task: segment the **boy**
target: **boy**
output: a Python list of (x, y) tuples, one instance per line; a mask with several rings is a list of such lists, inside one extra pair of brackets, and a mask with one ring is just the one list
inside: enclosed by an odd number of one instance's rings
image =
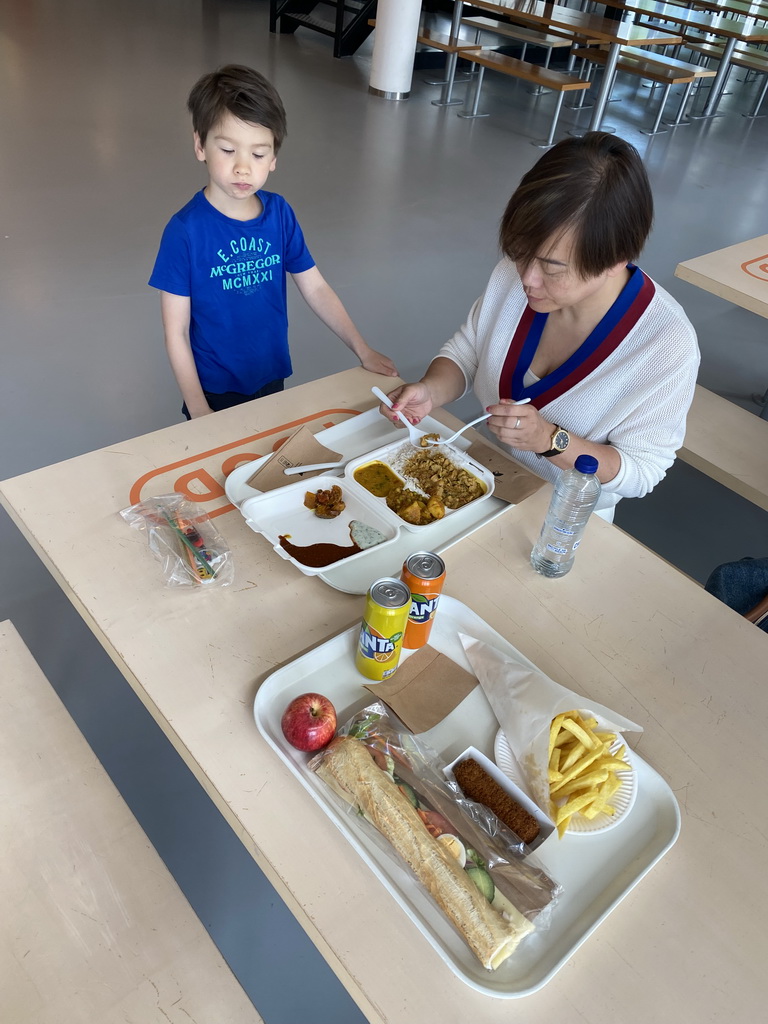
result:
[(292, 373), (287, 333), (286, 274), (290, 273), (312, 311), (354, 352), (366, 370), (396, 377), (393, 361), (366, 345), (336, 294), (323, 279), (308, 250), (292, 209), (279, 194), (262, 191), (286, 133), (285, 111), (277, 91), (261, 74), (245, 66), (229, 65), (202, 77), (194, 86), (187, 102), (192, 118), (196, 158), (207, 165), (209, 182), (167, 225), (149, 284), (161, 291), (161, 307), (167, 353), (184, 401), (183, 411), (188, 420), (283, 390), (285, 378)]

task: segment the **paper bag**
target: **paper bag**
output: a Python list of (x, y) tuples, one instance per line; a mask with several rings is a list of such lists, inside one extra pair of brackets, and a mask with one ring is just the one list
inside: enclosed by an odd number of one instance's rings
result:
[[(303, 475), (284, 475), (284, 469), (292, 467), (320, 463), (341, 461), (344, 456), (327, 448), (318, 441), (306, 425), (302, 426), (286, 440), (254, 473), (247, 481), (247, 485), (263, 492), (303, 479)], [(310, 471), (307, 477), (322, 471)]]
[(364, 684), (376, 698), (387, 704), (413, 733), (427, 732), (445, 718), (477, 686), (477, 680), (473, 675), (444, 655), (426, 645), (403, 661), (393, 676), (379, 683)]
[(513, 459), (485, 442), (477, 441), (472, 444), (466, 454), (491, 472), (494, 477), (494, 496), (513, 504), (517, 504), (543, 486), (545, 481)]
[(550, 723), (557, 714), (573, 710), (586, 711), (597, 719), (599, 728), (616, 732), (643, 732), (642, 727), (596, 702), (558, 684), (543, 673), (518, 659), (513, 654), (503, 653), (481, 641), (460, 633), (462, 645), (530, 788), (534, 800), (546, 811), (549, 807), (548, 752)]

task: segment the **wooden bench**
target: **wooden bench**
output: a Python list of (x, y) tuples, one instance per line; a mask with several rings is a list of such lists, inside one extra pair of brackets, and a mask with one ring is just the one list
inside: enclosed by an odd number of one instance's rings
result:
[(0, 1001), (3, 1023), (59, 1024), (134, 1021), (144, 1024), (264, 1024), (179, 889), (10, 622), (0, 624), (0, 858), (0, 945), (3, 955)]
[(767, 421), (697, 384), (693, 402), (687, 418), (686, 435), (677, 457), (768, 512), (768, 421)]
[[(418, 44), (445, 52), (450, 54), (455, 53), (462, 54), (465, 50), (478, 48), (478, 44), (464, 39), (459, 39), (452, 43), (450, 36), (435, 32), (427, 28), (421, 28), (418, 33), (417, 40)], [(369, 23), (375, 25), (375, 20)]]
[[(705, 78), (715, 77), (716, 71), (695, 64), (691, 64), (659, 53), (651, 53), (643, 48), (622, 47), (616, 66), (616, 71), (636, 76), (663, 86), (662, 95), (652, 127), (643, 134), (654, 135), (667, 130), (660, 127), (663, 113), (669, 93), (673, 85), (684, 84), (686, 87), (675, 119), (667, 123), (672, 127), (687, 123), (684, 119), (684, 112), (694, 83)], [(592, 48), (580, 48), (574, 51), (576, 57), (594, 65), (605, 66), (608, 56), (608, 50)]]
[[(468, 118), (487, 116), (478, 112), (479, 101), (485, 67), (557, 93), (556, 103), (547, 140), (532, 143), (539, 148), (550, 148), (553, 144), (555, 131), (565, 93), (587, 89), (590, 83), (573, 75), (557, 71), (501, 54), (492, 49), (484, 48), (461, 53), (463, 58), (478, 65), (480, 72), (475, 82), (471, 108), (468, 112), (461, 112), (458, 116)], [(470, 86), (468, 88), (465, 103), (469, 103)]]

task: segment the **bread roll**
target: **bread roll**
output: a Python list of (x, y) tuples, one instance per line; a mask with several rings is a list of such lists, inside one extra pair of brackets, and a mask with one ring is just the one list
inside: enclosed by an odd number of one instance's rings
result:
[(463, 936), (474, 953), (486, 969), (496, 969), (515, 949), (524, 936), (534, 930), (533, 925), (513, 908), (509, 920), (494, 909), (449, 851), (430, 834), (414, 808), (387, 773), (377, 767), (364, 743), (350, 737), (339, 737), (324, 751), (317, 772), (338, 793), (357, 806), (407, 863), (425, 888)]

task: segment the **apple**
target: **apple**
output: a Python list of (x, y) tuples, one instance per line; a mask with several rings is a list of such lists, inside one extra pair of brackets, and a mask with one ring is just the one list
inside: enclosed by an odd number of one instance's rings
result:
[(281, 725), (284, 736), (291, 745), (302, 751), (316, 751), (327, 745), (335, 734), (337, 722), (335, 707), (328, 698), (320, 694), (311, 692), (303, 694), (293, 699), (286, 708), (282, 716)]

